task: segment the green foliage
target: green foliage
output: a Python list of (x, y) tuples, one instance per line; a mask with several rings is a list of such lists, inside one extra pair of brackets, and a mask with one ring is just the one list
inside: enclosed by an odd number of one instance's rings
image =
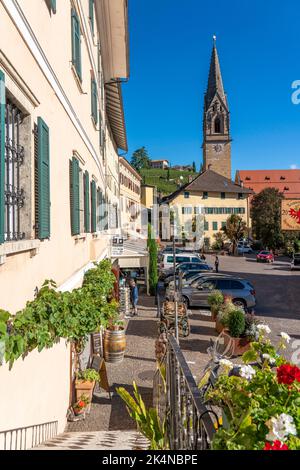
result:
[(76, 375), (77, 380), (81, 381), (98, 382), (100, 381), (100, 374), (94, 369), (86, 369), (82, 371), (78, 371)]
[(211, 309), (211, 312), (215, 314), (217, 314), (219, 310), (223, 304), (224, 300), (224, 297), (221, 291), (217, 290), (214, 290), (209, 294), (208, 299), (208, 303)]
[[(147, 168), (139, 170), (141, 175), (142, 175), (144, 184), (152, 185), (156, 187), (158, 192), (160, 192), (165, 195), (172, 193), (177, 190), (179, 186), (186, 184), (189, 180), (189, 176), (191, 175), (195, 178), (195, 174), (191, 171), (182, 170), (175, 170), (171, 168), (167, 169), (158, 169)], [(179, 180), (182, 175), (183, 179)]]
[(242, 356), (243, 366), (255, 361), (256, 365), (252, 365), (252, 377), (247, 379), (241, 376), (228, 376), (226, 372), (222, 373), (219, 377), (213, 388), (208, 391), (205, 397), (209, 405), (221, 407), (225, 416), (224, 425), (215, 434), (212, 445), (213, 450), (263, 450), (269, 431), (268, 424), (271, 418), (278, 416), (282, 413), (292, 416), (298, 436), (288, 435), (285, 442), (290, 450), (300, 450), (300, 383), (296, 380), (291, 384), (279, 383), (276, 372), (263, 355), (268, 354), (277, 367), (286, 362), (284, 358), (278, 354), (281, 347), (281, 342), (276, 347), (272, 345), (269, 339), (261, 336), (258, 341), (251, 343), (251, 349)]
[(193, 160), (192, 169), (193, 167), (193, 171), (195, 174), (197, 170), (196, 169), (196, 164)]
[(158, 276), (157, 255), (158, 257), (157, 250), (157, 246), (156, 241), (154, 238), (150, 238), (150, 240), (148, 239), (149, 262), (149, 283), (150, 293), (151, 295), (155, 295), (157, 285), (158, 281)]
[(165, 422), (161, 423), (161, 422), (156, 409), (152, 408), (147, 409), (143, 400), (139, 392), (135, 382), (133, 382), (133, 397), (122, 387), (117, 388), (117, 392), (124, 401), (126, 403), (128, 412), (131, 418), (135, 420), (140, 431), (150, 442), (149, 450), (163, 450), (167, 449), (167, 445), (165, 441), (166, 430), (165, 426)]
[(261, 240), (264, 246), (270, 249), (276, 249), (282, 247), (284, 242), (284, 238), (281, 229), (281, 203), (284, 195), (278, 191), (280, 190), (273, 188), (267, 188), (253, 196), (251, 207), (252, 228), (256, 239)]
[[(0, 354), (3, 353), (3, 344), (5, 344), (5, 360), (11, 364), (21, 356), (25, 356), (34, 349), (41, 351), (45, 348), (51, 347), (62, 338), (75, 343), (82, 344), (87, 335), (99, 330), (100, 326), (107, 326), (108, 322), (117, 317), (118, 313), (118, 304), (113, 300), (109, 300), (115, 279), (111, 269), (111, 263), (105, 260), (98, 264), (89, 272), (85, 276), (82, 288), (75, 289), (71, 292), (64, 292), (57, 291), (57, 287), (54, 281), (46, 280), (33, 301), (27, 302), (26, 306), (14, 316), (10, 316), (7, 312), (0, 311)], [(8, 335), (5, 326), (9, 320), (10, 326)]]
[(131, 165), (140, 173), (141, 169), (145, 169), (150, 168), (150, 159), (148, 155), (148, 153), (145, 147), (144, 146), (141, 148), (136, 150), (133, 154), (131, 160)]
[(218, 232), (215, 234), (213, 236), (215, 240), (212, 247), (215, 250), (220, 250), (224, 248), (224, 245), (227, 237), (226, 237), (225, 233), (221, 231), (222, 232)]
[(2, 365), (3, 358), (5, 353), (5, 345), (7, 341), (8, 337), (8, 332), (7, 334), (8, 326), (8, 321), (10, 317), (10, 313), (4, 310), (0, 310), (0, 365)]
[(228, 239), (232, 242), (233, 246), (233, 254), (236, 254), (236, 250), (238, 241), (246, 235), (248, 230), (247, 231), (247, 226), (245, 221), (243, 220), (241, 216), (234, 214), (233, 214), (228, 217), (226, 222), (226, 226), (223, 227), (222, 230)]
[(245, 330), (245, 315), (243, 311), (239, 309), (236, 309), (231, 311), (228, 317), (227, 324), (230, 336), (237, 338), (241, 337), (244, 334)]
[(230, 316), (233, 311), (236, 311), (236, 306), (230, 301), (225, 301), (223, 305), (220, 308), (217, 316), (218, 320), (224, 327), (228, 327), (229, 319)]

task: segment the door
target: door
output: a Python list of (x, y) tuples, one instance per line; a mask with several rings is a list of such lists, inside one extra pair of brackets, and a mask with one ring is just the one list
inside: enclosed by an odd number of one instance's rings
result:
[(208, 297), (215, 288), (216, 284), (216, 280), (214, 279), (207, 279), (194, 284), (196, 284), (196, 285), (192, 290), (191, 301), (191, 305), (198, 306), (208, 306)]

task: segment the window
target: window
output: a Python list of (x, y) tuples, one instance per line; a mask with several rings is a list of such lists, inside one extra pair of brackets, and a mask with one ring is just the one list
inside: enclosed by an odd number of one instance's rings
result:
[(176, 264), (187, 262), (191, 261), (190, 260), (190, 258), (188, 257), (180, 256), (176, 256)]
[(213, 222), (212, 224), (213, 228), (213, 231), (217, 231), (218, 229), (218, 222)]
[(231, 280), (219, 279), (218, 278), (216, 288), (222, 290), (230, 290), (231, 288)]
[(206, 192), (203, 192), (203, 199), (208, 199), (208, 192), (204, 191)]
[(214, 131), (216, 134), (220, 134), (221, 132), (221, 121), (219, 117), (216, 117), (215, 121), (214, 122)]
[(222, 228), (225, 228), (227, 224), (226, 225), (226, 221), (224, 221), (220, 224), (222, 224)]
[(234, 280), (231, 280), (231, 289), (236, 290), (240, 290), (244, 289), (244, 287), (242, 283), (238, 281)]
[(182, 214), (185, 215), (191, 215), (192, 213), (192, 207), (182, 207)]
[(82, 76), (81, 55), (81, 32), (79, 20), (78, 16), (75, 10), (73, 8), (72, 11), (72, 63), (81, 82), (82, 80)]
[(238, 193), (238, 199), (240, 200), (244, 199), (244, 194), (242, 193)]
[(35, 192), (36, 196), (36, 219), (35, 223), (36, 233), (39, 239), (45, 239), (50, 237), (50, 164), (49, 141), (49, 129), (47, 125), (40, 116), (35, 130), (37, 133), (37, 149), (35, 162), (36, 184)]
[(216, 280), (206, 280), (208, 281), (201, 282), (197, 285), (200, 287), (201, 285), (201, 290), (208, 290), (210, 291), (214, 289), (216, 284)]
[(21, 111), (11, 102), (5, 97), (4, 75), (0, 72), (1, 99), (0, 103), (1, 109), (0, 120), (1, 118), (1, 134), (0, 175), (1, 179), (0, 196), (0, 212), (1, 216), (0, 229), (0, 243), (7, 241), (16, 241), (25, 238), (21, 223), (21, 214), (25, 199), (24, 195), (24, 191), (19, 178), (20, 170), (24, 160), (24, 147), (20, 145), (19, 136), (20, 125), (22, 117)]
[(89, 0), (89, 17), (91, 29), (93, 36), (94, 34), (94, 0)]
[(204, 231), (208, 231), (209, 229), (209, 222), (208, 221), (204, 221)]
[(197, 215), (201, 214), (202, 213), (202, 209), (201, 211), (202, 207), (200, 206), (196, 206), (198, 207), (194, 207), (194, 214)]
[[(199, 262), (199, 258), (192, 257), (194, 258), (191, 259), (192, 263), (202, 264), (200, 263)], [(195, 266), (198, 267), (200, 266)], [(194, 265), (193, 266), (194, 268)]]
[(184, 194), (184, 198), (187, 199), (189, 198), (190, 194), (188, 191), (185, 191)]
[(98, 121), (98, 105), (97, 88), (97, 84), (95, 80), (95, 79), (92, 78), (91, 83), (91, 110), (92, 118), (95, 124), (97, 125)]
[(226, 197), (226, 193), (225, 192), (221, 192), (221, 199), (225, 199)]

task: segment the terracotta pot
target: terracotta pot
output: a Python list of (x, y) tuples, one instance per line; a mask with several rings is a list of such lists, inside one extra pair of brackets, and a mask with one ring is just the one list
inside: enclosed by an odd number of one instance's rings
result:
[(218, 320), (217, 316), (216, 315), (215, 322), (215, 328), (218, 333), (221, 333), (224, 329), (225, 328), (223, 324)]
[(228, 345), (230, 341), (233, 341), (233, 348), (232, 355), (235, 356), (239, 356), (244, 354), (244, 352), (248, 351), (250, 348), (250, 341), (245, 338), (234, 338), (230, 336), (228, 331), (226, 330), (227, 335), (224, 335), (224, 346)]
[(84, 381), (76, 380), (75, 383), (76, 401), (80, 400), (82, 395), (84, 395), (88, 397), (90, 402), (85, 409), (85, 411), (89, 412), (90, 411), (93, 394), (93, 392), (95, 385), (95, 381), (91, 382), (92, 381)]

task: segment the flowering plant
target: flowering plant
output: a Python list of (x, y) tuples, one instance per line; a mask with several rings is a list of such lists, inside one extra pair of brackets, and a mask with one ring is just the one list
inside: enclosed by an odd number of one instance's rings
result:
[(234, 376), (232, 372), (233, 364), (228, 361), (221, 364), (220, 374), (214, 388), (207, 392), (206, 397), (211, 404), (221, 406), (224, 417), (224, 425), (215, 434), (212, 445), (213, 450), (300, 450), (300, 369), (295, 365), (287, 363), (280, 351), (285, 348), (290, 339), (288, 335), (282, 332), (279, 344), (275, 348), (271, 343), (268, 337), (270, 330), (266, 325), (258, 325), (259, 336), (258, 341), (251, 343), (251, 348), (242, 357), (243, 364), (239, 367), (239, 374)]
[(73, 409), (75, 414), (79, 414), (82, 413), (89, 404), (90, 403), (90, 399), (85, 395), (83, 394), (77, 402), (73, 405)]

